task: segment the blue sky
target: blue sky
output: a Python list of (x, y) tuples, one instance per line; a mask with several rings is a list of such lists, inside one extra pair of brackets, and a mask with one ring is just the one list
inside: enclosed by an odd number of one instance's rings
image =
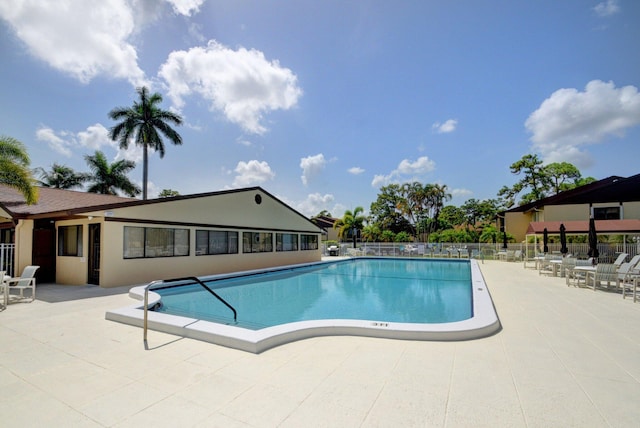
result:
[(451, 203), (459, 205), (469, 198), (495, 198), (499, 189), (516, 181), (508, 166), (530, 152), (538, 154), (546, 162), (567, 161), (576, 165), (586, 177), (630, 176), (640, 172), (640, 2), (633, 0), (499, 0), (342, 1), (82, 0), (4, 0), (0, 5), (0, 89), (0, 132), (26, 143), (34, 166), (49, 169), (54, 162), (87, 172), (84, 156), (101, 149), (111, 161), (124, 158), (140, 162), (130, 179), (142, 182), (141, 150), (133, 148), (123, 153), (107, 136), (112, 123), (107, 113), (116, 106), (129, 107), (136, 98), (135, 87), (145, 84), (164, 95), (163, 108), (180, 112), (186, 123), (178, 129), (184, 140), (182, 147), (166, 143), (166, 157), (151, 154), (149, 163), (150, 197), (166, 187), (187, 194), (259, 185), (308, 216), (325, 209), (337, 216), (360, 205), (368, 210), (382, 185), (412, 181), (446, 184), (453, 197)]

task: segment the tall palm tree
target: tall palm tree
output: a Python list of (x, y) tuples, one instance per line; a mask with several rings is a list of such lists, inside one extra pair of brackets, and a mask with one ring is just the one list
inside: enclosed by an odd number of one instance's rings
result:
[(365, 217), (361, 214), (365, 211), (362, 207), (358, 206), (351, 212), (350, 210), (346, 210), (342, 218), (337, 220), (333, 225), (334, 229), (338, 229), (338, 237), (342, 239), (346, 238), (350, 232), (352, 233), (354, 248), (356, 247), (357, 230), (362, 230)]
[(94, 156), (86, 155), (85, 159), (92, 173), (87, 180), (91, 183), (87, 191), (91, 193), (95, 193), (117, 195), (119, 190), (131, 197), (138, 195), (141, 191), (139, 187), (130, 181), (126, 174), (130, 171), (135, 168), (135, 163), (128, 160), (119, 160), (110, 165), (102, 151), (96, 151)]
[(82, 173), (76, 173), (72, 168), (55, 163), (51, 167), (50, 173), (42, 168), (36, 168), (36, 171), (39, 173), (40, 177), (39, 183), (45, 187), (51, 187), (61, 189), (71, 189), (75, 187), (80, 187), (89, 178), (88, 174)]
[(27, 204), (31, 205), (37, 202), (38, 196), (37, 188), (34, 185), (34, 181), (32, 177), (32, 173), (29, 168), (30, 162), (26, 147), (19, 141), (11, 137), (5, 136), (0, 136), (0, 183), (14, 188), (21, 192), (24, 196)]
[(120, 149), (127, 149), (131, 138), (135, 138), (135, 144), (143, 148), (143, 199), (147, 200), (148, 166), (148, 149), (150, 148), (159, 153), (161, 159), (165, 156), (165, 148), (160, 132), (175, 145), (182, 145), (182, 137), (168, 124), (182, 125), (182, 118), (177, 114), (162, 109), (157, 105), (162, 102), (162, 96), (158, 93), (148, 94), (148, 89), (144, 86), (136, 89), (140, 99), (135, 102), (132, 107), (128, 108), (121, 107), (115, 108), (109, 112), (109, 117), (113, 120), (122, 120), (110, 129), (110, 136), (113, 141), (119, 140)]

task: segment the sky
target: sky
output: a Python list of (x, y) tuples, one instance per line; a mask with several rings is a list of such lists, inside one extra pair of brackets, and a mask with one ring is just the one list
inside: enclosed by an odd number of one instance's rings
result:
[(138, 164), (128, 177), (142, 184), (142, 151), (133, 144), (124, 152), (108, 135), (114, 123), (107, 115), (114, 107), (131, 107), (141, 85), (163, 96), (162, 108), (180, 113), (185, 122), (176, 129), (184, 140), (180, 147), (165, 140), (165, 157), (149, 154), (149, 197), (156, 197), (163, 188), (185, 195), (258, 185), (308, 217), (327, 209), (336, 218), (360, 205), (367, 213), (383, 185), (416, 181), (446, 185), (452, 196), (451, 204), (494, 198), (501, 187), (519, 180), (508, 167), (527, 154), (537, 154), (545, 163), (569, 161), (585, 175), (600, 179), (615, 175), (626, 177), (640, 173), (640, 3), (636, 0), (440, 0), (390, 1), (224, 0), (3, 0), (0, 4), (0, 134), (15, 138), (26, 144), (33, 166), (49, 170), (54, 162), (88, 173), (85, 157), (100, 149), (111, 162), (128, 158)]

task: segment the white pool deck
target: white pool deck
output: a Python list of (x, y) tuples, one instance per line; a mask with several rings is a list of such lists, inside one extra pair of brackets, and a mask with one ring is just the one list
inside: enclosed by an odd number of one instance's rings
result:
[(148, 351), (143, 345), (141, 328), (105, 320), (105, 311), (131, 304), (127, 288), (107, 290), (91, 287), (39, 286), (36, 302), (11, 304), (0, 313), (0, 427), (316, 427), (628, 427), (640, 425), (640, 305), (615, 293), (567, 287), (564, 279), (541, 276), (517, 263), (488, 261), (480, 265), (504, 329), (489, 338), (459, 342), (425, 342), (345, 336), (311, 338), (279, 346), (258, 355), (150, 330)]

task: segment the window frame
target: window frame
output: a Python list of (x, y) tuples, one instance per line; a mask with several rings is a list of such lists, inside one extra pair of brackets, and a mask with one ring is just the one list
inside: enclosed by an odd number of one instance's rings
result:
[[(159, 258), (170, 257), (184, 257), (190, 255), (190, 229), (182, 228), (173, 228), (130, 226), (124, 226), (123, 233), (123, 259)], [(130, 245), (136, 241), (126, 239), (134, 233), (139, 236), (131, 236), (131, 238), (137, 239), (138, 243), (137, 247)], [(149, 242), (152, 240), (156, 242)]]
[[(83, 225), (62, 225), (58, 227), (58, 242), (57, 255), (61, 257), (83, 257)], [(73, 236), (68, 237), (68, 231), (75, 229), (74, 251), (70, 251), (69, 245), (72, 242), (68, 240), (73, 238)]]
[(247, 254), (252, 253), (268, 253), (274, 251), (273, 238), (273, 232), (264, 232), (244, 231), (242, 236), (243, 238), (243, 253)]
[(317, 234), (300, 234), (300, 251), (319, 250), (319, 238)]
[[(298, 251), (299, 245), (299, 237), (297, 233), (276, 233), (276, 252), (287, 252)], [(293, 237), (293, 240), (289, 240), (287, 241), (282, 238), (287, 237)]]
[[(196, 256), (209, 255), (239, 254), (238, 238), (239, 239), (237, 231), (211, 230), (198, 229), (196, 232)], [(226, 247), (226, 251), (216, 250), (215, 239), (215, 235), (221, 236), (223, 233), (225, 237), (224, 241), (227, 244), (223, 246)], [(198, 240), (206, 237), (205, 242), (200, 241)], [(206, 247), (203, 252), (203, 247)]]

